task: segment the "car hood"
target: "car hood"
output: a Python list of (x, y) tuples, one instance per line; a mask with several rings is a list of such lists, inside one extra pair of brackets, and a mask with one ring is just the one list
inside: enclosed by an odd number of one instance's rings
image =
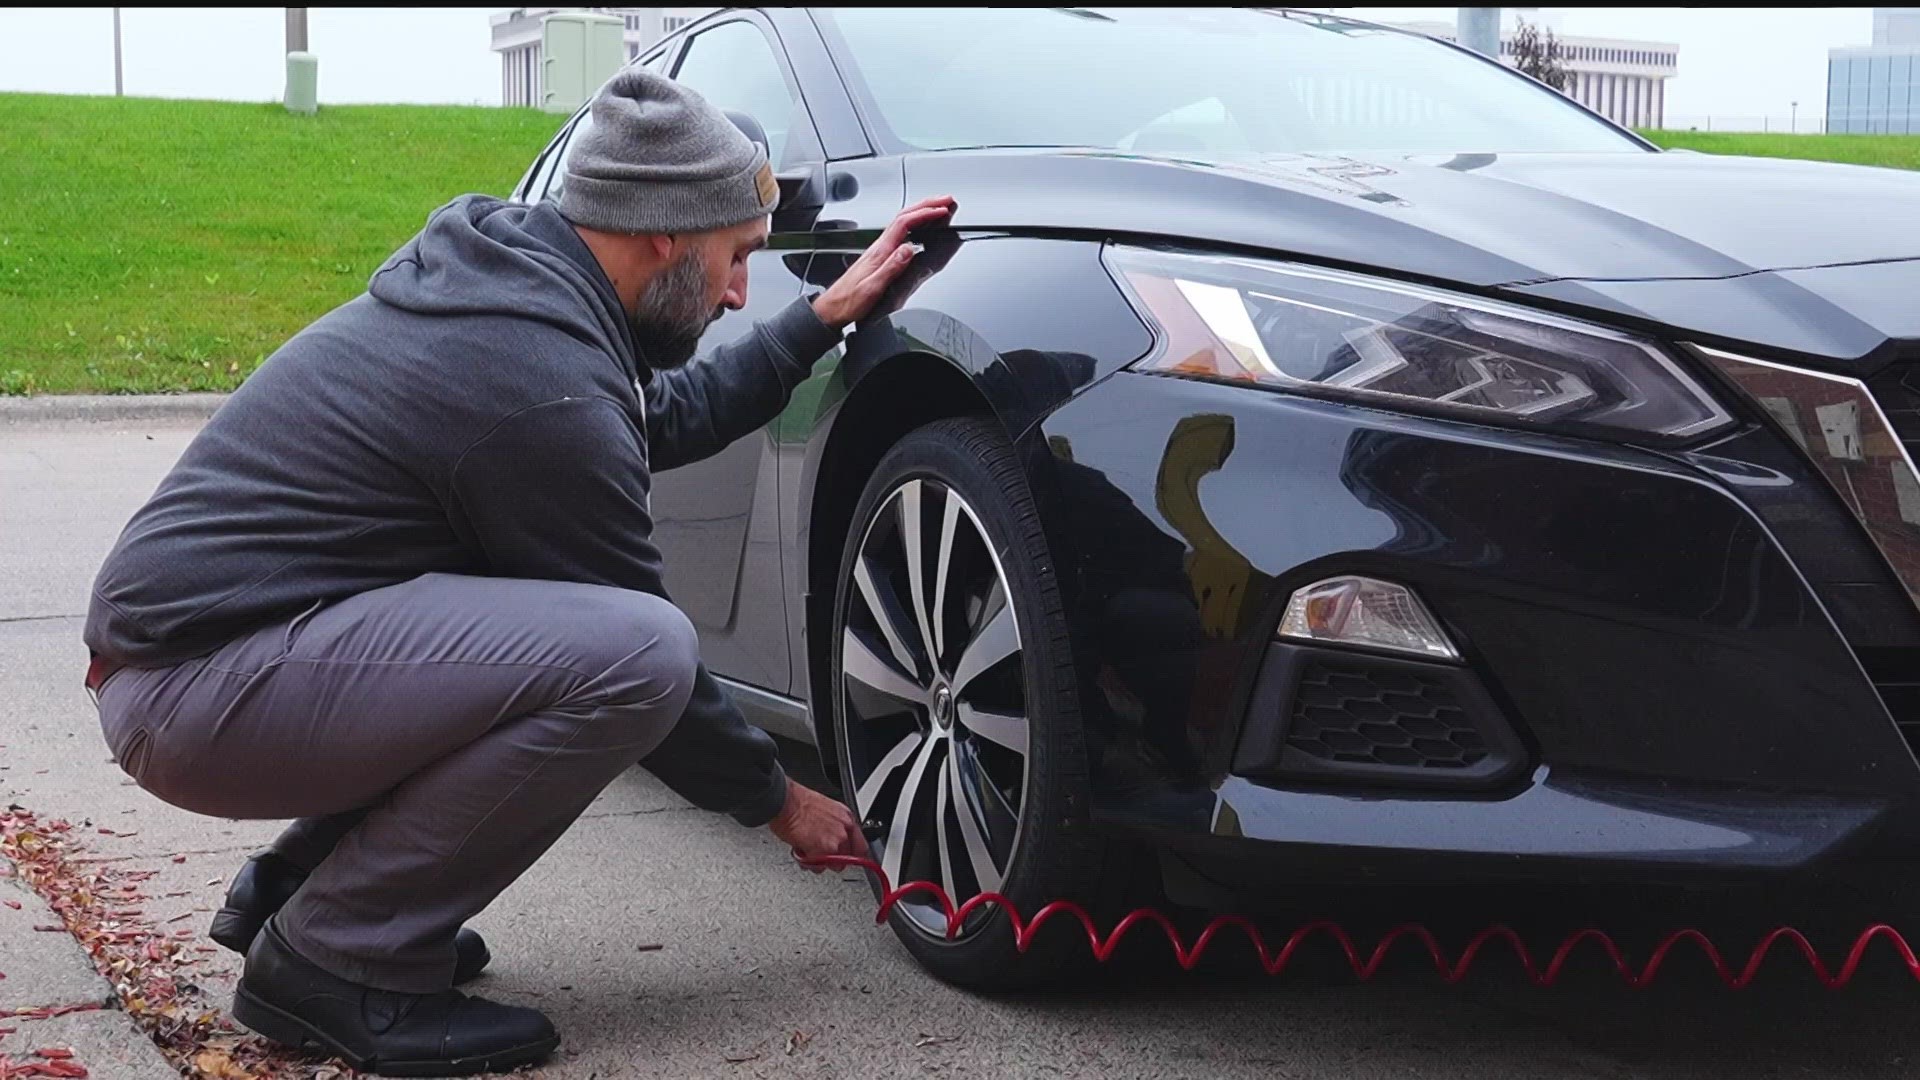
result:
[[(1860, 286), (1881, 265), (1907, 283), (1893, 268), (1920, 257), (1920, 173), (1825, 163), (1684, 153), (1307, 155), (1260, 158), (1210, 158), (1090, 151), (1055, 152), (957, 151), (920, 155), (907, 161), (908, 199), (944, 192), (957, 196), (959, 228), (1057, 228), (1157, 236), (1268, 252), (1493, 291), (1517, 292), (1671, 326), (1724, 343), (1853, 360), (1880, 350), (1914, 321), (1895, 290)], [(1650, 303), (1643, 285), (1650, 282), (1737, 282), (1746, 277), (1800, 273), (1793, 289), (1817, 294), (1821, 268), (1851, 268), (1840, 304), (1851, 332), (1835, 340), (1806, 331), (1789, 341), (1758, 338), (1739, 321), (1715, 317), (1715, 288), (1694, 286), (1685, 305)]]

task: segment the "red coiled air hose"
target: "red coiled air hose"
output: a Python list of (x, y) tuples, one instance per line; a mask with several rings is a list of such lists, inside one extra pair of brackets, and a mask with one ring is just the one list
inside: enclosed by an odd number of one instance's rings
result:
[(1128, 932), (1141, 923), (1155, 923), (1163, 931), (1182, 970), (1192, 970), (1219, 933), (1229, 928), (1241, 931), (1257, 951), (1262, 968), (1271, 976), (1283, 973), (1299, 946), (1318, 932), (1337, 942), (1353, 974), (1363, 982), (1374, 978), (1395, 943), (1406, 937), (1421, 943), (1445, 984), (1461, 982), (1488, 943), (1500, 941), (1510, 946), (1533, 984), (1546, 988), (1557, 982), (1573, 950), (1590, 940), (1606, 953), (1620, 979), (1633, 989), (1650, 986), (1671, 952), (1683, 942), (1692, 941), (1708, 959), (1722, 983), (1739, 990), (1753, 982), (1773, 946), (1781, 940), (1793, 942), (1819, 981), (1830, 989), (1842, 988), (1855, 976), (1868, 946), (1882, 936), (1891, 942), (1911, 977), (1920, 982), (1920, 960), (1899, 931), (1884, 923), (1870, 925), (1857, 936), (1837, 971), (1830, 970), (1808, 939), (1799, 930), (1782, 926), (1766, 933), (1737, 972), (1702, 931), (1688, 927), (1663, 935), (1643, 967), (1635, 971), (1611, 936), (1599, 929), (1583, 929), (1564, 938), (1541, 969), (1516, 931), (1501, 925), (1476, 932), (1455, 960), (1449, 961), (1435, 936), (1421, 924), (1402, 924), (1387, 932), (1366, 957), (1341, 925), (1328, 920), (1310, 922), (1293, 931), (1276, 953), (1250, 919), (1236, 915), (1215, 916), (1188, 947), (1168, 915), (1147, 907), (1128, 912), (1103, 938), (1087, 910), (1072, 901), (1056, 900), (1043, 905), (1029, 921), (1008, 898), (994, 892), (981, 893), (956, 906), (940, 884), (918, 880), (893, 888), (881, 866), (869, 859), (846, 855), (799, 860), (803, 866), (835, 869), (860, 868), (880, 882), (882, 896), (875, 922), (883, 925), (897, 902), (918, 892), (935, 898), (946, 915), (950, 937), (974, 911), (991, 904), (1003, 910), (1014, 928), (1016, 948), (1024, 953), (1038, 929), (1053, 917), (1069, 917), (1079, 920), (1096, 960), (1105, 962)]

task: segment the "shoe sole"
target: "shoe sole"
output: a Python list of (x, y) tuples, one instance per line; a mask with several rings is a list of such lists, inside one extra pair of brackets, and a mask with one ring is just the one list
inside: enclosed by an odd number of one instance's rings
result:
[(317, 1047), (347, 1062), (356, 1070), (392, 1077), (435, 1077), (464, 1076), (490, 1072), (504, 1072), (544, 1060), (561, 1042), (558, 1035), (529, 1044), (474, 1057), (428, 1061), (388, 1061), (355, 1053), (306, 1021), (260, 999), (241, 987), (236, 988), (233, 1010), (234, 1018), (247, 1028), (271, 1040), (297, 1049)]

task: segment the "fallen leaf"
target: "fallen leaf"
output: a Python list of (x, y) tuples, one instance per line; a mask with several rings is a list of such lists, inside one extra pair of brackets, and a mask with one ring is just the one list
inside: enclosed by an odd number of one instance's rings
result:
[(254, 1074), (244, 1069), (225, 1051), (216, 1049), (205, 1049), (196, 1054), (192, 1060), (193, 1066), (200, 1075), (208, 1080), (248, 1080)]
[(637, 944), (635, 952), (645, 952), (658, 951), (664, 949), (664, 944), (660, 943)]
[(6, 900), (4, 902), (6, 906), (14, 910), (21, 910), (22, 906), (21, 902), (14, 900)]
[(740, 1055), (731, 1054), (723, 1055), (723, 1060), (732, 1063), (742, 1063), (758, 1059), (762, 1056), (761, 1052), (757, 1051), (751, 1053)]
[(941, 1044), (958, 1041), (959, 1036), (928, 1035), (923, 1033), (914, 1045), (918, 1047)]
[(35, 1055), (47, 1059), (65, 1060), (74, 1057), (71, 1048), (54, 1048), (42, 1048), (34, 1051)]
[(788, 1035), (785, 1046), (785, 1053), (790, 1056), (794, 1054), (796, 1050), (804, 1047), (811, 1040), (812, 1034), (799, 1030), (795, 1030)]
[(176, 864), (181, 864), (187, 861), (187, 856), (183, 854), (181, 855), (176, 855), (172, 857), (171, 861)]

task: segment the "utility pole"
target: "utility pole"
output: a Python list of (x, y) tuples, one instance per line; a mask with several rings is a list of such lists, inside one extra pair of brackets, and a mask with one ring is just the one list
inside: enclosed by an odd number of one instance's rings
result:
[(114, 7), (112, 11), (113, 27), (115, 96), (123, 96), (123, 77), (121, 21), (120, 8)]
[(1458, 8), (1456, 38), (1460, 44), (1496, 61), (1500, 60), (1500, 8), (1470, 8)]
[(291, 112), (312, 116), (317, 110), (317, 60), (308, 49), (307, 8), (286, 8), (285, 12), (286, 30), (286, 53), (285, 58), (287, 75), (283, 100), (286, 108)]
[(1790, 129), (1791, 133), (1797, 134), (1797, 100), (1790, 103), (1791, 111)]
[(286, 52), (308, 52), (307, 8), (286, 8), (285, 12), (286, 32)]

